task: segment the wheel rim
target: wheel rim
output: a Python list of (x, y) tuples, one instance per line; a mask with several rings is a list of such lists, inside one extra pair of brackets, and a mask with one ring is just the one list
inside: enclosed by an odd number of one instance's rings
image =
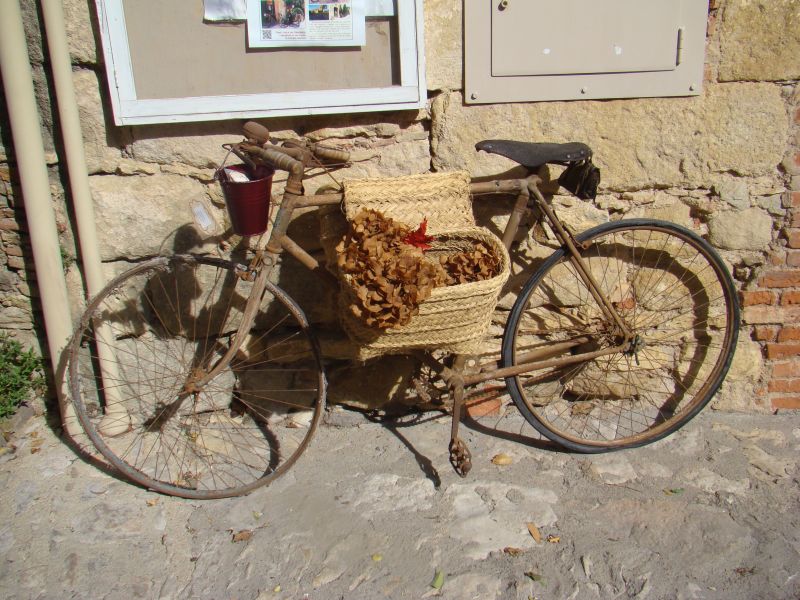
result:
[(114, 280), (90, 305), (71, 344), (68, 369), (70, 386), (77, 416), (98, 450), (116, 467), (133, 480), (158, 491), (191, 498), (211, 498), (240, 495), (268, 482), (284, 472), (305, 449), (321, 417), (325, 385), (318, 349), (301, 311), (278, 289), (268, 283), (250, 334), (229, 365), (207, 383), (207, 373), (225, 354), (233, 338), (253, 284), (238, 277), (231, 262), (180, 256), (152, 261)]
[[(509, 380), (509, 386), (522, 411), (542, 433), (560, 443), (584, 450), (599, 450), (640, 445), (663, 437), (690, 419), (704, 406), (719, 386), (729, 365), (736, 339), (736, 304), (726, 271), (714, 253), (699, 237), (672, 225), (649, 223), (604, 226), (580, 237), (587, 250), (581, 253), (592, 275), (632, 331), (627, 352), (614, 353), (588, 362), (528, 374)], [(605, 321), (600, 310), (567, 257), (563, 255), (540, 270), (517, 313), (509, 350), (514, 365), (540, 347), (590, 334), (591, 340), (575, 347), (571, 353), (608, 349), (623, 341)]]

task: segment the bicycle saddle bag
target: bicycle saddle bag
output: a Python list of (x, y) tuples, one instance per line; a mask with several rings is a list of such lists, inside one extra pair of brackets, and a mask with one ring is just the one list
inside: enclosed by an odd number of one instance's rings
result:
[(558, 180), (559, 184), (579, 198), (585, 200), (594, 200), (597, 194), (597, 189), (600, 182), (600, 170), (592, 162), (590, 158), (585, 160), (569, 163), (568, 167), (563, 171)]

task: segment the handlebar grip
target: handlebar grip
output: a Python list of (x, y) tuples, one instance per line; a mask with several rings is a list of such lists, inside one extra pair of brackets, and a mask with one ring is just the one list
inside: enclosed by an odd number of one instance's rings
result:
[(286, 185), (286, 191), (291, 193), (301, 195), (303, 190), (302, 183), (304, 172), (304, 166), (302, 162), (282, 152), (268, 148), (263, 148), (255, 144), (242, 143), (237, 145), (237, 147), (253, 157), (257, 157), (276, 168), (278, 168), (289, 172), (289, 178)]
[(244, 134), (248, 139), (253, 140), (260, 144), (263, 144), (269, 141), (269, 130), (264, 126), (258, 123), (252, 121), (248, 121), (243, 126), (243, 130)]
[(237, 146), (250, 155), (261, 159), (275, 167), (287, 171), (297, 168), (298, 162), (302, 168), (302, 163), (285, 153), (268, 148), (263, 148), (253, 144), (242, 143)]
[(314, 144), (313, 151), (315, 156), (321, 159), (339, 163), (347, 163), (350, 159), (350, 153), (345, 151), (335, 149)]

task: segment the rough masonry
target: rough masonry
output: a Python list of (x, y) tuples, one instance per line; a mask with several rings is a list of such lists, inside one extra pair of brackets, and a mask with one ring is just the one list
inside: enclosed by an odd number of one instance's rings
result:
[[(503, 137), (535, 141), (584, 141), (592, 145), (604, 179), (600, 195), (592, 205), (557, 195), (553, 202), (576, 230), (620, 216), (652, 216), (678, 222), (705, 236), (720, 250), (741, 291), (743, 318), (739, 347), (730, 375), (714, 403), (719, 408), (754, 411), (800, 408), (800, 31), (800, 0), (710, 0), (704, 90), (700, 97), (465, 106), (462, 99), (461, 0), (425, 0), (426, 63), (430, 108), (416, 112), (273, 119), (266, 123), (279, 139), (306, 136), (355, 150), (379, 152), (381, 159), (358, 163), (347, 176), (395, 175), (464, 168), (478, 175), (504, 173), (515, 166), (501, 157), (476, 154), (474, 144), (482, 139)], [(212, 175), (225, 156), (220, 144), (239, 138), (239, 122), (114, 127), (92, 0), (64, 0), (71, 52), (104, 265), (109, 276), (126, 269), (129, 260), (161, 251), (197, 249), (226, 240), (175, 235), (190, 221), (189, 202), (205, 199), (223, 228), (226, 217), (221, 195)], [(0, 129), (0, 328), (33, 347), (44, 348), (34, 269), (15, 169), (8, 117), (3, 112)], [(62, 258), (73, 298), (72, 314), (80, 313), (84, 290), (75, 248), (63, 157), (59, 156), (55, 112), (36, 2), (26, 0), (23, 5), (62, 245)], [(319, 252), (317, 221), (302, 216), (293, 227), (308, 249)], [(316, 290), (292, 270), (292, 278), (276, 274), (281, 284), (290, 279), (300, 304), (310, 305)], [(311, 320), (335, 327), (331, 311), (314, 310)], [(406, 361), (387, 362), (386, 369), (396, 368), (401, 380), (408, 371)], [(478, 213), (483, 222), (501, 224), (502, 216)], [(310, 183), (311, 191), (326, 182), (321, 178)]]

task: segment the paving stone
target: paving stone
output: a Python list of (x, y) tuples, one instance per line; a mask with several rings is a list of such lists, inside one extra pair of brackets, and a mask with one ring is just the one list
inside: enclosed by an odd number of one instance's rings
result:
[(732, 481), (724, 478), (706, 468), (699, 468), (691, 471), (684, 476), (688, 483), (708, 493), (726, 492), (740, 496), (745, 494), (750, 488), (750, 484), (749, 480)]
[(621, 456), (607, 455), (593, 458), (591, 462), (591, 470), (595, 474), (604, 482), (610, 484), (620, 484), (635, 480), (638, 475), (628, 460)]
[[(554, 508), (558, 498), (554, 492), (545, 489), (517, 487), (495, 483), (473, 483), (469, 484), (454, 484), (445, 492), (452, 505), (450, 535), (466, 545), (465, 556), (477, 560), (485, 558), (492, 552), (499, 551), (506, 547), (532, 548), (535, 543), (525, 524), (530, 522), (541, 528), (553, 525), (558, 520)], [(509, 500), (511, 491), (523, 497), (526, 509), (521, 512), (517, 507), (520, 503)]]

